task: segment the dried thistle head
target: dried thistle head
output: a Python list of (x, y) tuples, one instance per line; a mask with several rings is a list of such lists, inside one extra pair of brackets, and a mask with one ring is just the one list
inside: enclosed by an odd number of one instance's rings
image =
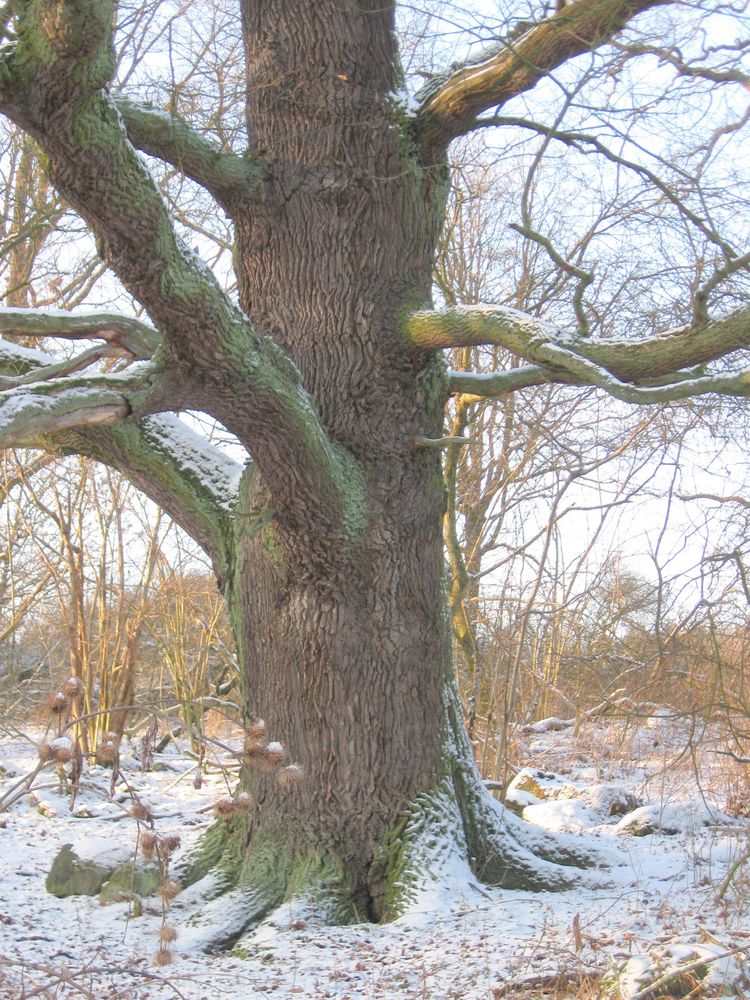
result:
[(173, 880), (165, 879), (159, 886), (157, 889), (157, 895), (161, 898), (164, 903), (169, 904), (174, 900), (181, 890), (181, 885)]
[(59, 764), (67, 764), (71, 762), (74, 754), (72, 742), (68, 737), (60, 737), (50, 742), (49, 747), (53, 756), (54, 761)]
[(76, 700), (82, 697), (84, 688), (82, 680), (74, 676), (70, 676), (62, 688), (62, 692), (64, 696), (72, 701)]
[(41, 741), (36, 744), (37, 752), (39, 760), (42, 765), (47, 763), (54, 759), (54, 751), (50, 744), (45, 741)]
[(147, 860), (152, 860), (154, 856), (158, 840), (157, 835), (152, 832), (145, 832), (141, 835), (140, 842), (140, 847), (143, 857)]
[(280, 787), (285, 790), (291, 789), (299, 785), (304, 779), (304, 769), (299, 763), (291, 763), (278, 771), (276, 775), (276, 779)]
[(170, 852), (177, 850), (180, 846), (181, 842), (181, 838), (179, 834), (169, 834), (163, 836), (161, 839), (166, 849)]
[(66, 712), (70, 705), (69, 699), (66, 696), (62, 690), (55, 693), (50, 699), (48, 706), (49, 710), (52, 715), (61, 715)]
[(156, 966), (163, 967), (171, 964), (174, 958), (174, 954), (171, 950), (159, 948), (161, 949), (156, 953), (154, 961)]
[(274, 770), (282, 765), (289, 755), (286, 751), (284, 744), (277, 741), (276, 739), (273, 743), (269, 743), (266, 749), (266, 757), (269, 770)]
[(241, 792), (234, 799), (235, 808), (238, 813), (247, 813), (253, 808), (254, 802), (253, 797), (249, 794), (245, 792)]
[(215, 802), (212, 808), (215, 815), (220, 819), (227, 823), (237, 812), (236, 804), (234, 800), (230, 798), (224, 798)]
[(120, 744), (120, 736), (113, 732), (106, 732), (101, 737), (97, 751), (97, 755), (100, 760), (105, 763), (113, 763), (117, 758), (119, 754)]
[(265, 722), (262, 718), (258, 718), (251, 723), (247, 730), (247, 737), (251, 742), (258, 743), (267, 743), (267, 728)]
[(266, 755), (266, 747), (264, 743), (253, 741), (246, 741), (244, 748), (244, 756), (250, 765), (255, 766), (265, 759)]
[(173, 942), (177, 939), (178, 933), (175, 927), (167, 924), (163, 924), (159, 931), (159, 941), (164, 944), (168, 944)]
[(150, 824), (154, 823), (154, 818), (153, 814), (145, 804), (137, 800), (132, 802), (128, 810), (129, 815), (140, 822), (146, 822)]
[(264, 745), (257, 743), (246, 746), (245, 751), (245, 757), (248, 764), (261, 771), (272, 772), (285, 761), (287, 754), (282, 744), (277, 741)]

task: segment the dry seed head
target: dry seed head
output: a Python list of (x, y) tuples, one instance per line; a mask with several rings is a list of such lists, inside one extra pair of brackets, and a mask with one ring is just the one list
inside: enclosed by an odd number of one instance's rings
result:
[(157, 890), (157, 895), (167, 904), (171, 903), (179, 893), (181, 889), (181, 885), (174, 881), (167, 879), (160, 884)]
[(41, 764), (46, 764), (54, 758), (54, 751), (50, 745), (45, 741), (41, 741), (36, 744), (38, 757)]
[(149, 808), (139, 801), (134, 801), (128, 809), (129, 814), (136, 820), (151, 823), (154, 821), (154, 817)]
[(141, 836), (140, 843), (141, 853), (146, 860), (150, 860), (153, 858), (158, 839), (155, 833), (145, 832)]
[(252, 796), (245, 792), (243, 792), (236, 796), (234, 802), (236, 811), (242, 813), (248, 812), (252, 809), (254, 802)]
[(226, 822), (230, 820), (234, 816), (237, 811), (236, 805), (234, 800), (230, 798), (224, 798), (215, 802), (212, 808), (217, 817)]
[(73, 758), (73, 749), (70, 742), (64, 739), (54, 740), (50, 745), (50, 749), (52, 750), (55, 762), (59, 764), (67, 764), (71, 762)]
[(267, 741), (267, 731), (265, 721), (262, 719), (257, 719), (248, 728), (247, 734), (252, 740), (254, 742), (262, 743)]
[(72, 700), (80, 698), (83, 693), (83, 683), (81, 679), (72, 675), (65, 683), (63, 687), (62, 692), (66, 697)]
[(155, 956), (155, 965), (159, 967), (163, 967), (172, 963), (174, 957), (174, 953), (167, 949), (160, 949)]
[(281, 788), (288, 790), (293, 788), (300, 784), (304, 778), (304, 770), (302, 766), (296, 763), (292, 763), (277, 772), (276, 779)]
[(273, 770), (285, 763), (288, 758), (287, 751), (281, 742), (275, 741), (268, 744), (266, 748), (266, 761), (268, 770)]
[(63, 691), (59, 691), (51, 697), (49, 704), (49, 710), (52, 715), (62, 715), (69, 707), (69, 701)]
[(159, 940), (161, 943), (168, 944), (175, 941), (178, 935), (177, 931), (175, 927), (167, 924), (163, 924), (159, 931)]
[(275, 769), (275, 764), (270, 762), (269, 755), (266, 746), (260, 743), (246, 743), (244, 754), (246, 763), (252, 767), (261, 770), (269, 771)]
[(284, 763), (288, 753), (280, 742), (272, 742), (264, 746), (261, 744), (252, 744), (246, 747), (245, 752), (248, 763), (252, 766), (262, 771), (271, 772)]
[(170, 834), (162, 837), (162, 841), (166, 849), (171, 852), (177, 850), (180, 846), (181, 842), (181, 838), (179, 834)]
[(119, 735), (113, 732), (106, 732), (101, 738), (97, 752), (99, 759), (106, 763), (111, 763), (115, 761), (119, 753), (120, 741)]

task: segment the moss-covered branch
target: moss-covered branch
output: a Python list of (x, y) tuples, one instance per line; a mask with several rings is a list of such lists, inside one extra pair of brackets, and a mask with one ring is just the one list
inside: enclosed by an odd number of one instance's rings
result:
[(427, 149), (444, 148), (451, 140), (471, 130), (477, 115), (488, 109), (501, 106), (514, 97), (531, 89), (543, 77), (575, 56), (596, 49), (617, 34), (636, 15), (660, 4), (665, 0), (577, 0), (561, 7), (554, 15), (532, 26), (519, 37), (501, 40), (493, 50), (477, 61), (463, 65), (429, 84), (420, 96), (421, 103), (416, 122), (417, 131)]
[[(46, 155), (51, 180), (95, 232), (106, 260), (135, 298), (145, 307), (162, 337), (160, 356), (161, 410), (175, 407), (200, 409), (220, 420), (256, 458), (263, 478), (271, 492), (280, 521), (345, 538), (355, 532), (362, 515), (360, 474), (352, 460), (330, 440), (295, 368), (223, 292), (208, 266), (178, 237), (153, 178), (129, 141), (120, 111), (107, 91), (115, 67), (112, 52), (113, 3), (97, 0), (39, 0), (19, 14), (18, 40), (10, 57), (14, 86), (0, 95), (0, 109), (33, 137)], [(200, 158), (193, 143), (191, 156)]]
[(528, 386), (550, 382), (599, 386), (617, 397), (639, 403), (669, 401), (710, 392), (747, 396), (747, 374), (743, 368), (731, 374), (697, 375), (691, 369), (750, 346), (750, 308), (743, 308), (726, 317), (639, 340), (597, 340), (573, 337), (549, 323), (503, 306), (466, 306), (438, 312), (416, 312), (404, 320), (404, 333), (413, 345), (430, 349), (486, 345), (503, 347), (531, 364), (491, 375), (450, 372), (450, 391), (489, 398)]
[(0, 448), (31, 446), (42, 435), (55, 431), (89, 425), (103, 425), (124, 419), (131, 411), (127, 393), (104, 383), (99, 379), (39, 383), (0, 392)]
[(147, 359), (153, 356), (161, 341), (159, 334), (153, 327), (137, 319), (116, 313), (101, 312), (73, 313), (67, 311), (50, 309), (44, 310), (0, 307), (0, 334), (6, 337), (45, 337), (67, 340), (100, 340), (117, 347), (135, 359)]
[(264, 172), (262, 163), (251, 157), (242, 157), (219, 149), (175, 115), (129, 100), (123, 96), (114, 96), (115, 105), (123, 117), (130, 142), (143, 152), (169, 163), (202, 186), (231, 211), (236, 202), (257, 193), (262, 184)]

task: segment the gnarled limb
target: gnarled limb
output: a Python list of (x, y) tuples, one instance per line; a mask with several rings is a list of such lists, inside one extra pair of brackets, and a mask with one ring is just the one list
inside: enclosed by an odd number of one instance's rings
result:
[(43, 310), (0, 307), (0, 334), (6, 337), (50, 337), (67, 340), (101, 340), (135, 359), (150, 359), (162, 341), (158, 332), (148, 324), (134, 318), (117, 313), (101, 312), (73, 313), (62, 310)]
[(456, 372), (450, 373), (449, 391), (483, 398), (501, 395), (520, 387), (552, 382), (576, 385), (598, 385), (617, 397), (635, 403), (664, 402), (710, 392), (741, 396), (748, 395), (748, 374), (744, 369), (730, 374), (705, 375), (686, 370), (717, 359), (731, 351), (750, 346), (750, 309), (743, 308), (725, 317), (640, 340), (608, 341), (573, 337), (549, 323), (505, 306), (466, 306), (438, 312), (414, 312), (404, 322), (404, 332), (413, 345), (431, 349), (490, 344), (503, 347), (532, 363), (526, 366), (490, 375)]
[(501, 40), (496, 48), (476, 62), (466, 64), (427, 86), (419, 97), (421, 103), (416, 119), (416, 131), (425, 147), (432, 152), (444, 148), (451, 140), (471, 130), (478, 114), (493, 107), (500, 107), (512, 98), (533, 88), (541, 78), (576, 55), (593, 50), (608, 41), (638, 14), (661, 4), (665, 0), (578, 0), (562, 7), (552, 16), (532, 26), (518, 38)]
[(264, 171), (262, 163), (251, 157), (243, 157), (219, 149), (175, 115), (131, 100), (122, 95), (115, 95), (113, 100), (125, 123), (128, 137), (135, 147), (150, 155), (169, 163), (206, 189), (230, 212), (239, 200), (245, 200), (253, 193), (257, 194), (262, 186)]
[(33, 442), (46, 433), (79, 427), (112, 423), (123, 419), (132, 412), (129, 394), (142, 392), (148, 374), (139, 370), (127, 378), (102, 376), (41, 382), (0, 392), (0, 447), (33, 446)]
[(108, 263), (148, 311), (163, 339), (159, 376), (166, 405), (203, 410), (220, 421), (255, 457), (282, 524), (308, 525), (311, 533), (349, 539), (358, 533), (362, 516), (360, 472), (349, 456), (331, 442), (296, 369), (273, 343), (264, 338), (219, 286), (211, 270), (178, 238), (154, 181), (128, 139), (121, 115), (106, 90), (113, 71), (111, 53), (112, 3), (44, 0), (19, 14), (19, 39), (9, 57), (14, 83), (0, 90), (0, 109), (36, 139), (48, 157), (51, 179), (97, 234)]

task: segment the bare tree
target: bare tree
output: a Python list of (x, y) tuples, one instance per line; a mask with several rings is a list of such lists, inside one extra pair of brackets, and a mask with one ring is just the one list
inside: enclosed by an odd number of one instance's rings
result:
[[(119, 468), (209, 552), (233, 622), (244, 678), (247, 720), (260, 712), (307, 770), (301, 786), (262, 772), (247, 778), (257, 800), (248, 828), (212, 837), (204, 855), (243, 884), (215, 938), (233, 938), (287, 897), (316, 897), (331, 920), (393, 917), (450, 854), (489, 882), (537, 888), (566, 886), (574, 875), (561, 862), (590, 862), (556, 839), (515, 826), (485, 794), (467, 743), (453, 684), (443, 598), (441, 437), (445, 399), (453, 393), (478, 399), (548, 382), (598, 388), (626, 402), (649, 403), (708, 393), (747, 394), (744, 371), (693, 371), (749, 343), (748, 308), (740, 303), (747, 257), (728, 219), (722, 233), (698, 166), (669, 170), (634, 157), (641, 136), (621, 138), (617, 104), (632, 105), (630, 65), (656, 65), (690, 18), (680, 7), (651, 0), (582, 0), (491, 31), (492, 48), (430, 77), (423, 91), (406, 101), (392, 4), (243, 0), (242, 9), (244, 113), (235, 151), (213, 120), (192, 127), (172, 101), (164, 110), (146, 106), (117, 89), (113, 43), (114, 4), (100, 0), (43, 0), (3, 8), (0, 110), (40, 146), (54, 187), (93, 231), (103, 258), (150, 320), (99, 312), (47, 315), (15, 309), (0, 313), (4, 334), (93, 341), (98, 345), (63, 361), (5, 347), (1, 442), (83, 454)], [(706, 242), (706, 268), (692, 293), (685, 280), (671, 282), (682, 303), (680, 328), (664, 333), (660, 323), (627, 341), (593, 337), (582, 283), (592, 270), (520, 218), (521, 236), (564, 262), (575, 280), (567, 308), (543, 319), (497, 305), (430, 309), (432, 263), (447, 190), (446, 150), (452, 139), (493, 126), (509, 144), (528, 132), (585, 160), (593, 152), (622, 176), (631, 175), (647, 209), (654, 190), (672, 222)], [(237, 303), (181, 236), (138, 149), (160, 160), (209, 193), (232, 221)], [(745, 86), (728, 62), (742, 53), (712, 46), (669, 64), (669, 73), (697, 88)], [(445, 370), (443, 348), (504, 346), (522, 363), (491, 376)], [(253, 461), (236, 464), (174, 416), (185, 409), (207, 413), (232, 433)], [(577, 120), (576, 77), (592, 60), (599, 68), (589, 93), (613, 108), (607, 127), (595, 129), (596, 103), (585, 121)], [(182, 7), (165, 3), (157, 8), (174, 53), (193, 30)], [(248, 764), (272, 753), (252, 742)], [(538, 92), (538, 115), (520, 113)], [(699, 16), (720, 15), (720, 5), (706, 3)], [(557, 109), (574, 115), (569, 129)]]

